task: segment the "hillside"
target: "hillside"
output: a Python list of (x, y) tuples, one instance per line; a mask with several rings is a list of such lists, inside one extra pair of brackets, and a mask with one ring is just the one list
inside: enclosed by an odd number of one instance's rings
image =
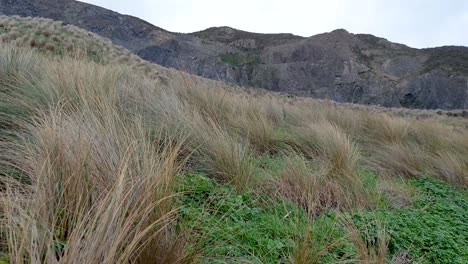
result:
[[(48, 55), (69, 56), (77, 58), (85, 58), (101, 64), (113, 64), (124, 65), (136, 71), (144, 74), (148, 76), (154, 81), (162, 85), (170, 85), (175, 81), (179, 80), (181, 74), (179, 71), (167, 68), (147, 61), (132, 53), (128, 50), (115, 44), (108, 39), (77, 27), (63, 22), (44, 18), (22, 17), (16, 16), (4, 16), (0, 15), (0, 44), (10, 44), (14, 46), (31, 48)], [(190, 76), (189, 80), (231, 89), (236, 89), (224, 83), (195, 76)]]
[[(0, 48), (0, 187), (0, 263), (325, 263), (466, 263), (468, 259), (467, 187), (468, 183), (468, 132), (463, 125), (446, 125), (447, 121), (464, 124), (465, 119), (430, 114), (421, 121), (420, 111), (395, 109), (386, 114), (375, 108), (367, 108), (238, 87), (232, 87), (149, 63), (104, 39), (76, 27), (45, 19), (10, 17), (0, 17), (2, 28)], [(82, 44), (67, 46), (79, 40)]]
[(115, 43), (130, 50), (144, 59), (164, 66), (183, 70), (207, 78), (220, 80), (244, 86), (258, 87), (290, 94), (368, 105), (429, 109), (464, 109), (468, 107), (468, 62), (467, 58), (468, 47), (444, 47), (428, 49), (415, 49), (370, 35), (352, 34), (342, 29), (306, 38), (287, 34), (260, 34), (247, 32), (227, 27), (213, 28), (190, 34), (181, 34), (169, 32), (132, 16), (123, 15), (95, 6), (71, 0), (0, 0), (0, 14), (51, 18), (75, 25), (110, 39)]

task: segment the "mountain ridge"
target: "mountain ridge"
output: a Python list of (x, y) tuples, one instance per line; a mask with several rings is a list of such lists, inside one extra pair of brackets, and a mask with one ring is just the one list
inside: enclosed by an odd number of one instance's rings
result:
[(303, 37), (290, 34), (266, 34), (249, 32), (227, 27), (214, 27), (191, 33), (176, 33), (165, 30), (136, 17), (121, 14), (96, 6), (71, 0), (54, 1), (50, 0), (0, 0), (0, 15), (38, 16), (59, 20), (85, 29), (112, 40), (116, 44), (125, 47), (144, 59), (168, 67), (186, 71), (207, 78), (219, 80), (244, 86), (259, 87), (290, 94), (332, 99), (336, 101), (390, 107), (458, 109), (468, 109), (468, 47), (450, 46), (422, 49), (413, 48), (368, 34), (353, 34), (341, 29), (308, 37)]

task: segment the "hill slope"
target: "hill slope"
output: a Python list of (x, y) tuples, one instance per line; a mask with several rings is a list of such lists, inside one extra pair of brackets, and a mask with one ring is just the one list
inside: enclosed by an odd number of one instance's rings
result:
[[(399, 117), (371, 112), (379, 108), (348, 109), (348, 105), (307, 98), (280, 96), (276, 93), (231, 87), (147, 62), (103, 38), (73, 26), (42, 18), (0, 17), (0, 138), (0, 222), (0, 263), (264, 263), (466, 263), (468, 259), (467, 189), (468, 183), (468, 133), (466, 129), (444, 125), (431, 117), (421, 120), (416, 116)], [(435, 112), (405, 109), (407, 113)]]
[(348, 102), (396, 107), (420, 108), (463, 109), (468, 108), (468, 47), (444, 47), (429, 49), (414, 49), (369, 35), (353, 34), (340, 30), (305, 38), (288, 34), (260, 34), (241, 31), (227, 27), (213, 28), (190, 34), (179, 34), (166, 31), (137, 18), (121, 14), (95, 6), (71, 0), (0, 0), (0, 14), (11, 15), (46, 17), (72, 24), (108, 38), (145, 59), (169, 67), (185, 70), (200, 76), (248, 86), (260, 87), (276, 91), (319, 98), (327, 98), (340, 102)]

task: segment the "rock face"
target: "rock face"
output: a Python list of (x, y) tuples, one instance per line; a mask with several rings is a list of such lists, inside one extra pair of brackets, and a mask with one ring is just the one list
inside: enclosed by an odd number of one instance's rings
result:
[(352, 34), (342, 29), (306, 38), (289, 34), (259, 34), (242, 31), (227, 27), (210, 28), (206, 30), (189, 34), (181, 34), (169, 32), (132, 16), (122, 15), (103, 8), (71, 0), (0, 0), (0, 15), (39, 16), (63, 21), (83, 28), (108, 38), (117, 44), (127, 48), (145, 59), (165, 66), (187, 71), (208, 78), (221, 80), (241, 85), (259, 87), (291, 94), (321, 98), (327, 98), (340, 102), (379, 105), (390, 107), (457, 109), (468, 109), (468, 48), (452, 46), (428, 49), (415, 49), (370, 35), (360, 34)]

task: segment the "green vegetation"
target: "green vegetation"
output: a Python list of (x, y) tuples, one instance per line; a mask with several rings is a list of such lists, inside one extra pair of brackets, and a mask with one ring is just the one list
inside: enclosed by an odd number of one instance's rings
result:
[(233, 66), (237, 66), (250, 65), (248, 64), (254, 65), (259, 63), (260, 61), (259, 56), (255, 54), (251, 53), (246, 53), (242, 54), (238, 53), (228, 53), (230, 54), (225, 54), (221, 56), (221, 60), (225, 63), (229, 64)]
[[(213, 263), (237, 261), (245, 261), (257, 263), (288, 263), (307, 232), (315, 249), (316, 258), (318, 263), (334, 263), (347, 260), (354, 260), (358, 259), (356, 246), (348, 232), (350, 223), (352, 228), (360, 227), (362, 238), (371, 243), (376, 244), (379, 238), (378, 228), (384, 228), (388, 238), (388, 251), (384, 258), (389, 262), (403, 255), (407, 261), (413, 260), (419, 263), (466, 263), (468, 245), (467, 203), (468, 191), (456, 189), (442, 182), (429, 179), (415, 179), (408, 182), (417, 189), (414, 201), (411, 205), (393, 209), (383, 206), (379, 209), (344, 213), (330, 211), (311, 221), (303, 209), (279, 197), (274, 198), (254, 192), (237, 193), (230, 185), (219, 185), (205, 176), (188, 174), (182, 176), (181, 187), (185, 194), (180, 200), (182, 206), (180, 228), (190, 229), (196, 226), (197, 238), (189, 249), (200, 248), (199, 262), (204, 263)], [(351, 221), (336, 221), (352, 215)]]
[(412, 205), (396, 209), (386, 210), (378, 210), (366, 213), (355, 218), (357, 222), (364, 221), (368, 221), (369, 217), (378, 217), (385, 224), (391, 237), (389, 245), (389, 249), (390, 253), (395, 254), (402, 251), (407, 251), (413, 260), (423, 263), (464, 263), (468, 262), (468, 224), (466, 220), (468, 217), (468, 191), (461, 189), (456, 189), (442, 182), (429, 179), (415, 179), (410, 182), (417, 188), (418, 194)]
[(444, 47), (429, 49), (426, 50), (430, 56), (429, 57), (425, 64), (425, 71), (428, 72), (432, 70), (437, 68), (441, 68), (445, 70), (451, 74), (458, 74), (462, 75), (468, 73), (468, 48), (462, 47), (453, 46), (451, 47)]
[(291, 261), (292, 256), (308, 232), (314, 246), (313, 257), (330, 261), (346, 256), (346, 248), (343, 243), (344, 232), (338, 228), (338, 224), (329, 218), (324, 218), (311, 223), (305, 211), (293, 204), (280, 198), (274, 199), (268, 196), (252, 192), (237, 193), (230, 185), (217, 185), (212, 180), (200, 175), (184, 175), (183, 189), (187, 194), (183, 196), (181, 201), (183, 205), (181, 224), (188, 228), (196, 226), (198, 235), (194, 244), (201, 249), (200, 258), (201, 263), (211, 263), (245, 261), (256, 263), (285, 263)]
[(202, 243), (202, 256), (214, 262), (222, 260), (248, 260), (252, 261), (257, 260), (263, 263), (273, 263), (277, 261), (285, 262), (287, 253), (292, 251), (296, 237), (301, 232), (305, 231), (304, 221), (295, 220), (298, 216), (304, 218), (305, 214), (299, 211), (297, 207), (290, 205), (275, 204), (266, 197), (262, 197), (252, 192), (239, 194), (232, 188), (228, 186), (218, 186), (206, 177), (195, 175), (186, 175), (184, 188), (188, 193), (182, 200), (184, 208), (181, 212), (182, 216), (182, 223), (189, 227), (195, 225), (202, 228), (198, 231), (203, 240), (196, 243)]
[[(224, 88), (221, 84), (160, 68), (133, 59), (120, 63), (109, 53), (98, 62), (84, 51), (59, 54), (46, 49), (20, 45), (13, 42), (0, 46), (0, 206), (2, 226), (0, 240), (2, 259), (11, 263), (334, 263), (407, 263), (413, 261), (427, 263), (463, 263), (467, 261), (467, 234), (468, 132), (430, 119), (422, 121), (410, 116), (403, 118), (394, 115), (337, 107), (334, 103), (306, 98), (289, 98), (270, 93), (253, 93), (244, 89)], [(14, 18), (12, 24), (22, 28), (19, 18)]]

